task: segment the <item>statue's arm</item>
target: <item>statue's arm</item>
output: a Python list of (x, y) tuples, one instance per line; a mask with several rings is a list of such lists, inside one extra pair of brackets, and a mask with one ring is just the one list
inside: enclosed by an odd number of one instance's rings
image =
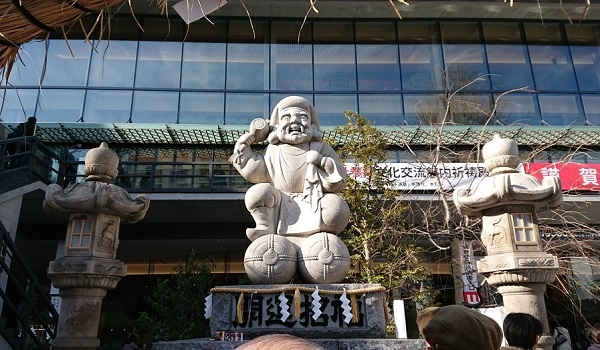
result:
[(250, 145), (255, 142), (256, 138), (252, 133), (246, 133), (239, 138), (234, 147), (234, 152), (229, 161), (246, 180), (255, 183), (268, 182), (268, 174), (266, 170), (266, 167), (263, 156), (254, 152)]
[(322, 178), (322, 184), (326, 192), (338, 192), (342, 190), (346, 183), (347, 175), (344, 165), (341, 162), (336, 152), (329, 145), (324, 144), (320, 152), (310, 151), (308, 156), (307, 161), (316, 165), (322, 172), (324, 176)]

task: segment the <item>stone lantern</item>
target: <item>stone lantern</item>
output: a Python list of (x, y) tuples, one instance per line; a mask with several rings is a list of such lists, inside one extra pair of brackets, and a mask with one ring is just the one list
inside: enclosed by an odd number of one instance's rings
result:
[(478, 263), (479, 273), (487, 277), (489, 283), (496, 286), (503, 297), (505, 313), (518, 312), (526, 312), (540, 319), (544, 327), (544, 333), (538, 344), (538, 348), (551, 349), (554, 341), (549, 332), (544, 296), (547, 284), (553, 282), (559, 267), (557, 257), (544, 252), (538, 226), (538, 212), (558, 207), (562, 202), (562, 195), (559, 177), (547, 177), (541, 182), (533, 176), (519, 172), (518, 167), (521, 162), (516, 142), (511, 139), (504, 139), (495, 134), (494, 139), (483, 146), (482, 153), (489, 176), (474, 188), (454, 191), (454, 202), (461, 214), (474, 218), (481, 218), (482, 224), (481, 239), (487, 250), (487, 256)]
[(56, 183), (48, 186), (43, 204), (45, 212), (51, 214), (69, 214), (69, 220), (65, 242), (64, 256), (50, 262), (47, 273), (53, 284), (58, 289), (61, 300), (57, 337), (52, 342), (53, 349), (97, 349), (100, 344), (97, 334), (102, 300), (108, 290), (115, 288), (119, 280), (125, 276), (127, 269), (124, 263), (115, 259), (119, 240), (119, 227), (121, 223), (135, 223), (144, 217), (149, 206), (149, 198), (145, 195), (138, 195), (134, 201), (124, 189), (112, 184), (118, 173), (117, 167), (119, 162), (118, 155), (103, 142), (99, 148), (92, 149), (86, 154), (84, 170), (86, 177), (85, 182), (73, 184), (64, 189)]

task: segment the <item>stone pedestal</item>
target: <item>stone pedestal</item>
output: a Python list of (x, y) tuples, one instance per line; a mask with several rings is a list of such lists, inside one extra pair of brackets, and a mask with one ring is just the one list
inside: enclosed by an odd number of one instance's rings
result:
[[(369, 284), (350, 284), (286, 285), (254, 285), (217, 287), (212, 290), (212, 316), (210, 320), (210, 327), (212, 334), (222, 331), (229, 333), (243, 333), (245, 339), (272, 333), (286, 333), (312, 339), (323, 338), (385, 338), (386, 313), (384, 288), (379, 285)], [(350, 302), (345, 304), (342, 295), (344, 289)], [(350, 319), (347, 314), (351, 312), (354, 304), (354, 318)], [(318, 288), (319, 299), (312, 293)], [(239, 302), (243, 297), (243, 303)]]
[(538, 342), (537, 348), (542, 349), (552, 349), (552, 345), (554, 344), (554, 340), (548, 328), (548, 322), (545, 305), (544, 294), (546, 290), (546, 283), (521, 283), (517, 285), (502, 285), (497, 287), (503, 298), (504, 302), (505, 313), (522, 312), (530, 314), (538, 318), (544, 326), (544, 333)]
[(127, 268), (122, 262), (113, 259), (86, 257), (62, 257), (50, 263), (48, 270), (48, 275), (55, 287), (59, 289), (59, 294), (61, 298), (60, 315), (57, 331), (57, 336), (52, 343), (54, 349), (96, 349), (101, 345), (97, 335), (102, 301), (108, 290), (115, 288), (119, 280), (125, 276)]

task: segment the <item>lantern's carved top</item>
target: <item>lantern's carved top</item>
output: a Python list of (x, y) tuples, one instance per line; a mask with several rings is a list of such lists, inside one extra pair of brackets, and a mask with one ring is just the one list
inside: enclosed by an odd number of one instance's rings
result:
[(118, 172), (119, 159), (116, 153), (108, 148), (104, 141), (99, 147), (88, 151), (85, 160), (84, 172), (87, 176), (85, 182), (72, 184), (63, 189), (60, 185), (56, 184), (49, 185), (46, 192), (43, 207), (45, 212), (52, 213), (95, 212), (101, 212), (118, 216), (125, 223), (134, 223), (144, 218), (149, 206), (150, 200), (147, 195), (140, 194), (133, 200), (126, 190), (112, 183)]
[(532, 205), (539, 210), (545, 210), (558, 207), (562, 202), (562, 196), (560, 180), (558, 177), (545, 177), (541, 182), (533, 176), (519, 172), (518, 167), (521, 161), (518, 155), (518, 148), (516, 142), (511, 139), (504, 139), (496, 134), (492, 140), (483, 146), (482, 153), (486, 168), (491, 173), (476, 186), (470, 189), (459, 189), (454, 192), (454, 203), (462, 214), (474, 217), (482, 217), (482, 211), (503, 205), (516, 204), (527, 204)]
[(118, 173), (119, 156), (114, 151), (109, 148), (105, 141), (97, 148), (91, 149), (86, 153), (84, 171), (86, 177), (86, 181), (97, 181), (109, 183), (113, 183), (114, 180)]

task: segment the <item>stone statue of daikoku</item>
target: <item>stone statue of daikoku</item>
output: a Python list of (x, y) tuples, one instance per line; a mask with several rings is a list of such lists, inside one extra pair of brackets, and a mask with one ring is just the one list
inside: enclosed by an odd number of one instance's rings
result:
[[(288, 283), (295, 273), (297, 263), (301, 276), (306, 282), (327, 283), (338, 283), (345, 277), (349, 269), (350, 262), (347, 248), (337, 236), (347, 225), (349, 218), (349, 207), (337, 193), (345, 186), (347, 176), (344, 166), (331, 146), (323, 142), (316, 111), (313, 105), (303, 97), (290, 96), (281, 100), (275, 107), (269, 120), (255, 119), (250, 126), (250, 132), (244, 134), (237, 141), (230, 161), (243, 177), (254, 184), (245, 194), (245, 204), (256, 223), (256, 227), (247, 229), (246, 235), (253, 242), (246, 252), (245, 261), (246, 272), (254, 283)], [(255, 153), (250, 145), (265, 140), (269, 143), (262, 154)]]

